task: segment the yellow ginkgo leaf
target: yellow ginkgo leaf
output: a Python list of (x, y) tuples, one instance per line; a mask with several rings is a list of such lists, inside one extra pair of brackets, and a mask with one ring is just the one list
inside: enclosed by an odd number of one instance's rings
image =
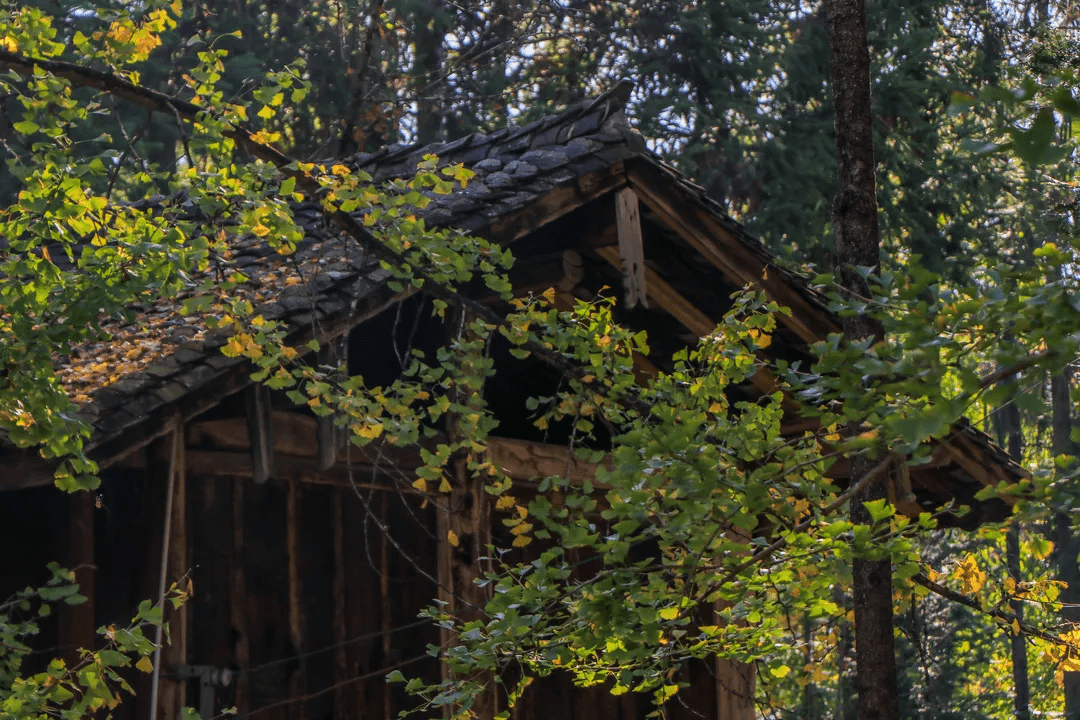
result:
[(447, 530), (447, 540), (452, 547), (458, 547), (460, 543), (459, 539), (456, 533), (452, 530)]

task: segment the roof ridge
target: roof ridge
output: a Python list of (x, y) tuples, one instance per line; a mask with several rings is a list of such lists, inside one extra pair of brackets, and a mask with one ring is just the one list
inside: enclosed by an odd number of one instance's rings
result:
[[(623, 137), (619, 139), (637, 152), (645, 152), (644, 139), (630, 126), (624, 111), (634, 87), (633, 81), (623, 79), (596, 97), (582, 99), (553, 114), (547, 115), (524, 126), (517, 126), (510, 122), (507, 127), (490, 133), (475, 132), (453, 140), (410, 144), (396, 143), (385, 146), (373, 153), (358, 152), (348, 157), (334, 159), (356, 169), (370, 172), (390, 166), (402, 172), (380, 173), (385, 178), (405, 175), (415, 169), (415, 164), (426, 155), (438, 155), (442, 164), (473, 164), (487, 158), (511, 154), (541, 147), (564, 145), (578, 136), (599, 130), (618, 131)], [(489, 152), (481, 153), (481, 148), (487, 148)], [(617, 139), (608, 137), (609, 144)]]

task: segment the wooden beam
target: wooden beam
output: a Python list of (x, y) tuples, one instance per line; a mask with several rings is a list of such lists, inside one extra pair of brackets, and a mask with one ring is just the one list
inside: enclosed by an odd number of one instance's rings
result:
[(246, 422), (251, 460), (253, 481), (257, 483), (265, 482), (274, 475), (274, 437), (271, 416), (271, 405), (268, 388), (259, 382), (246, 389)]
[(689, 245), (737, 285), (749, 285), (761, 288), (770, 298), (792, 310), (791, 315), (781, 314), (778, 319), (808, 344), (823, 340), (829, 333), (842, 331), (833, 318), (811, 303), (785, 280), (776, 268), (770, 275), (770, 265), (764, 252), (755, 252), (722, 226), (716, 217), (698, 203), (688, 200), (679, 193), (666, 191), (678, 182), (677, 177), (664, 175), (662, 170), (649, 162), (634, 163), (628, 170), (629, 183), (643, 203), (663, 222), (672, 229)]
[[(409, 494), (417, 491), (411, 489), (408, 482), (396, 481), (395, 474), (401, 473), (409, 476), (422, 462), (418, 451), (411, 447), (389, 457), (384, 456), (378, 466), (368, 460), (355, 460), (350, 464), (342, 460), (333, 468), (319, 471), (316, 459), (285, 456), (278, 455), (276, 463), (277, 471), (274, 477), (277, 481), (401, 492)], [(249, 453), (224, 450), (188, 450), (189, 471), (195, 475), (252, 478), (252, 472)], [(396, 462), (391, 457), (400, 458)]]
[[(272, 450), (274, 455), (288, 455), (315, 459), (319, 456), (316, 442), (317, 421), (313, 416), (282, 410), (275, 410), (270, 413), (271, 436), (274, 442)], [(187, 443), (190, 448), (213, 448), (239, 450), (249, 450), (251, 446), (246, 420), (241, 418), (226, 418), (193, 422), (188, 426)]]
[[(444, 608), (460, 623), (486, 620), (485, 606), (492, 594), (491, 584), (477, 584), (492, 567), (487, 548), (492, 544), (491, 517), (493, 506), (485, 489), (485, 474), (469, 470), (469, 458), (460, 451), (451, 457), (444, 471), (443, 481), (450, 487), (436, 495), (436, 527), (438, 594)], [(499, 710), (499, 695), (494, 673), (487, 671), (470, 676), (484, 687), (474, 698), (467, 714), (480, 720), (494, 720)], [(453, 400), (464, 410), (447, 414), (447, 431), (452, 443), (456, 444), (467, 437), (462, 429), (461, 412), (468, 412), (482, 402), (472, 388), (465, 385), (455, 388)], [(461, 359), (464, 372), (481, 364), (483, 350), (473, 349)], [(441, 631), (441, 644), (445, 651), (458, 643), (455, 630), (443, 627)], [(444, 680), (459, 679), (459, 675), (442, 660), (441, 671)], [(457, 317), (463, 327), (468, 327), (471, 316), (463, 311)]]
[(80, 593), (88, 599), (79, 605), (58, 604), (57, 608), (60, 655), (71, 668), (81, 660), (79, 649), (94, 650), (96, 645), (95, 602), (95, 530), (94, 515), (96, 504), (96, 493), (89, 490), (82, 490), (68, 495), (64, 498), (67, 509), (67, 524), (64, 534), (65, 548), (63, 566), (72, 571)]
[(725, 659), (717, 658), (716, 662), (717, 692), (717, 720), (754, 720), (758, 717), (754, 700), (756, 680), (756, 669), (754, 664)]
[(486, 229), (479, 231), (484, 237), (508, 244), (534, 232), (541, 227), (581, 207), (590, 201), (626, 185), (625, 163), (618, 162), (598, 171), (557, 186), (516, 212), (500, 217)]
[(334, 696), (333, 713), (334, 720), (348, 720), (347, 700), (349, 688), (345, 687), (348, 677), (348, 657), (347, 602), (346, 579), (348, 568), (345, 552), (344, 508), (346, 500), (343, 488), (334, 488), (331, 497), (330, 521), (332, 530), (333, 548), (333, 616), (332, 621), (334, 646), (333, 675)]
[[(716, 720), (754, 720), (757, 716), (754, 700), (756, 684), (756, 667), (754, 663), (748, 663), (717, 657), (715, 661), (716, 685)], [(724, 532), (728, 539), (749, 545), (751, 537), (743, 531), (732, 528)], [(731, 606), (729, 602), (717, 601), (714, 606), (717, 615), (726, 608)], [(746, 621), (736, 621), (737, 625), (746, 626)]]
[[(250, 641), (247, 617), (247, 589), (244, 558), (246, 550), (245, 531), (245, 489), (246, 479), (235, 477), (232, 481), (233, 496), (232, 513), (232, 570), (230, 600), (230, 613), (232, 630), (235, 638), (235, 661), (240, 671), (236, 680), (234, 700), (239, 717), (244, 717), (250, 710), (250, 683), (248, 670), (250, 666)], [(198, 476), (198, 471), (192, 469), (192, 473)]]
[(296, 480), (288, 480), (287, 485), (286, 508), (286, 526), (285, 530), (287, 558), (289, 638), (293, 649), (299, 658), (289, 677), (289, 698), (294, 701), (288, 705), (290, 720), (304, 720), (306, 716), (306, 704), (302, 699), (306, 694), (306, 678), (307, 662), (304, 656), (306, 649), (305, 621), (303, 609), (303, 595), (300, 565), (301, 561), (301, 532), (299, 520), (299, 488)]
[[(645, 284), (648, 294), (660, 308), (664, 310), (690, 331), (700, 338), (711, 334), (716, 328), (718, 323), (710, 318), (684, 297), (651, 268), (646, 267), (644, 271), (645, 275)], [(759, 365), (750, 379), (751, 383), (764, 394), (770, 394), (781, 388), (779, 380), (769, 368)], [(619, 268), (621, 260), (621, 251), (612, 246), (594, 248), (598, 255), (614, 267)], [(785, 393), (783, 401), (784, 410), (793, 413), (798, 411), (800, 405)]]
[(637, 306), (648, 307), (646, 292), (645, 261), (637, 195), (632, 188), (626, 187), (615, 192), (618, 247), (621, 261), (619, 265), (623, 278), (625, 307), (631, 309)]
[[(606, 486), (596, 484), (595, 477), (598, 465), (580, 460), (564, 446), (512, 439), (490, 437), (488, 444), (488, 460), (512, 479), (525, 481), (554, 476), (559, 476), (569, 481), (571, 485), (580, 485), (587, 481), (593, 483), (595, 488), (604, 490)], [(602, 462), (609, 469), (613, 467), (613, 459), (608, 454)]]
[[(312, 442), (316, 431), (316, 422), (312, 417), (276, 410), (272, 415), (278, 446), (275, 450), (277, 479), (348, 486), (351, 480), (377, 489), (402, 490), (401, 485), (385, 479), (377, 480), (371, 476), (378, 466), (356, 449), (350, 459), (340, 455), (334, 468), (320, 470), (317, 463), (317, 451)], [(575, 484), (594, 480), (597, 465), (580, 460), (564, 446), (493, 436), (487, 442), (488, 459), (513, 479), (525, 481), (557, 475)], [(190, 472), (195, 475), (252, 477), (252, 468), (248, 456), (247, 436), (240, 417), (194, 423), (188, 428), (187, 440), (195, 446), (187, 450), (187, 461)], [(400, 448), (385, 447), (380, 449), (379, 478), (393, 471), (410, 472), (423, 464), (417, 447)], [(602, 461), (608, 468), (612, 467), (610, 455)]]

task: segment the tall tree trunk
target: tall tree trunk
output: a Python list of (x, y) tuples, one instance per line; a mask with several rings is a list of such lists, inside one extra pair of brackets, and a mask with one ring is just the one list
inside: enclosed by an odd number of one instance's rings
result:
[[(1028, 672), (1028, 662), (1025, 638), (1017, 633), (1010, 636), (1010, 650), (1013, 669), (1014, 689), (1014, 713), (1017, 720), (1030, 720), (1030, 694)], [(1024, 447), (1019, 410), (1014, 402), (1010, 402), (1000, 409), (1002, 423), (1008, 451), (1013, 460), (1019, 463), (1022, 459)], [(1006, 562), (1008, 571), (1013, 580), (1018, 583), (1022, 580), (1020, 570), (1020, 531), (1018, 523), (1013, 522), (1008, 531), (1006, 538)], [(1015, 616), (1022, 622), (1023, 606), (1020, 600), (1010, 600), (1010, 607)]]
[[(1077, 560), (1080, 553), (1080, 540), (1073, 531), (1070, 515), (1060, 511), (1054, 518), (1055, 557), (1058, 579), (1068, 584), (1062, 592), (1060, 599), (1065, 605), (1062, 614), (1064, 620), (1074, 623), (1080, 622), (1080, 565)], [(1070, 378), (1067, 369), (1051, 378), (1053, 449), (1055, 455), (1075, 455), (1075, 448), (1071, 438), (1071, 417)], [(1064, 692), (1065, 720), (1080, 720), (1080, 672), (1064, 672)]]
[(446, 22), (446, 10), (442, 3), (433, 1), (428, 6), (415, 10), (414, 23), (414, 34), (415, 62), (413, 72), (413, 82), (417, 100), (416, 141), (422, 144), (427, 144), (441, 140), (446, 109), (444, 69)]
[[(870, 294), (866, 280), (856, 272), (857, 266), (878, 268), (880, 248), (875, 185), (875, 166), (870, 89), (870, 67), (864, 0), (827, 0), (826, 9), (830, 51), (830, 71), (834, 106), (839, 188), (833, 206), (833, 222), (841, 283), (848, 292), (867, 298)], [(853, 604), (855, 620), (856, 676), (861, 720), (899, 720), (899, 709), (893, 631), (891, 560), (856, 559), (853, 563)], [(871, 518), (863, 503), (888, 497), (885, 477), (872, 481), (852, 501), (851, 518), (855, 524), (870, 524)], [(869, 338), (882, 339), (882, 325), (865, 314), (844, 318), (844, 336), (851, 343)], [(863, 456), (853, 458), (852, 481), (856, 481), (870, 471), (871, 461)]]

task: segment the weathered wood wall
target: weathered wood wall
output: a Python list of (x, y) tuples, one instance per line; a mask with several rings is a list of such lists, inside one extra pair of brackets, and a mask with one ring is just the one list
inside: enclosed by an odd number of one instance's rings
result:
[(426, 563), (434, 571), (434, 518), (419, 498), (387, 492), (359, 494), (343, 488), (272, 480), (259, 486), (244, 478), (197, 476), (189, 479), (196, 519), (193, 532), (195, 597), (193, 602), (195, 637), (190, 648), (190, 663), (245, 668), (233, 688), (220, 692), (221, 708), (234, 704), (246, 718), (354, 718), (391, 717), (406, 706), (397, 686), (387, 686), (382, 677), (394, 667), (432, 679), (438, 677), (437, 663), (425, 653), (428, 644), (439, 641), (437, 632), (418, 621), (417, 614), (437, 595), (434, 583), (419, 571)]

